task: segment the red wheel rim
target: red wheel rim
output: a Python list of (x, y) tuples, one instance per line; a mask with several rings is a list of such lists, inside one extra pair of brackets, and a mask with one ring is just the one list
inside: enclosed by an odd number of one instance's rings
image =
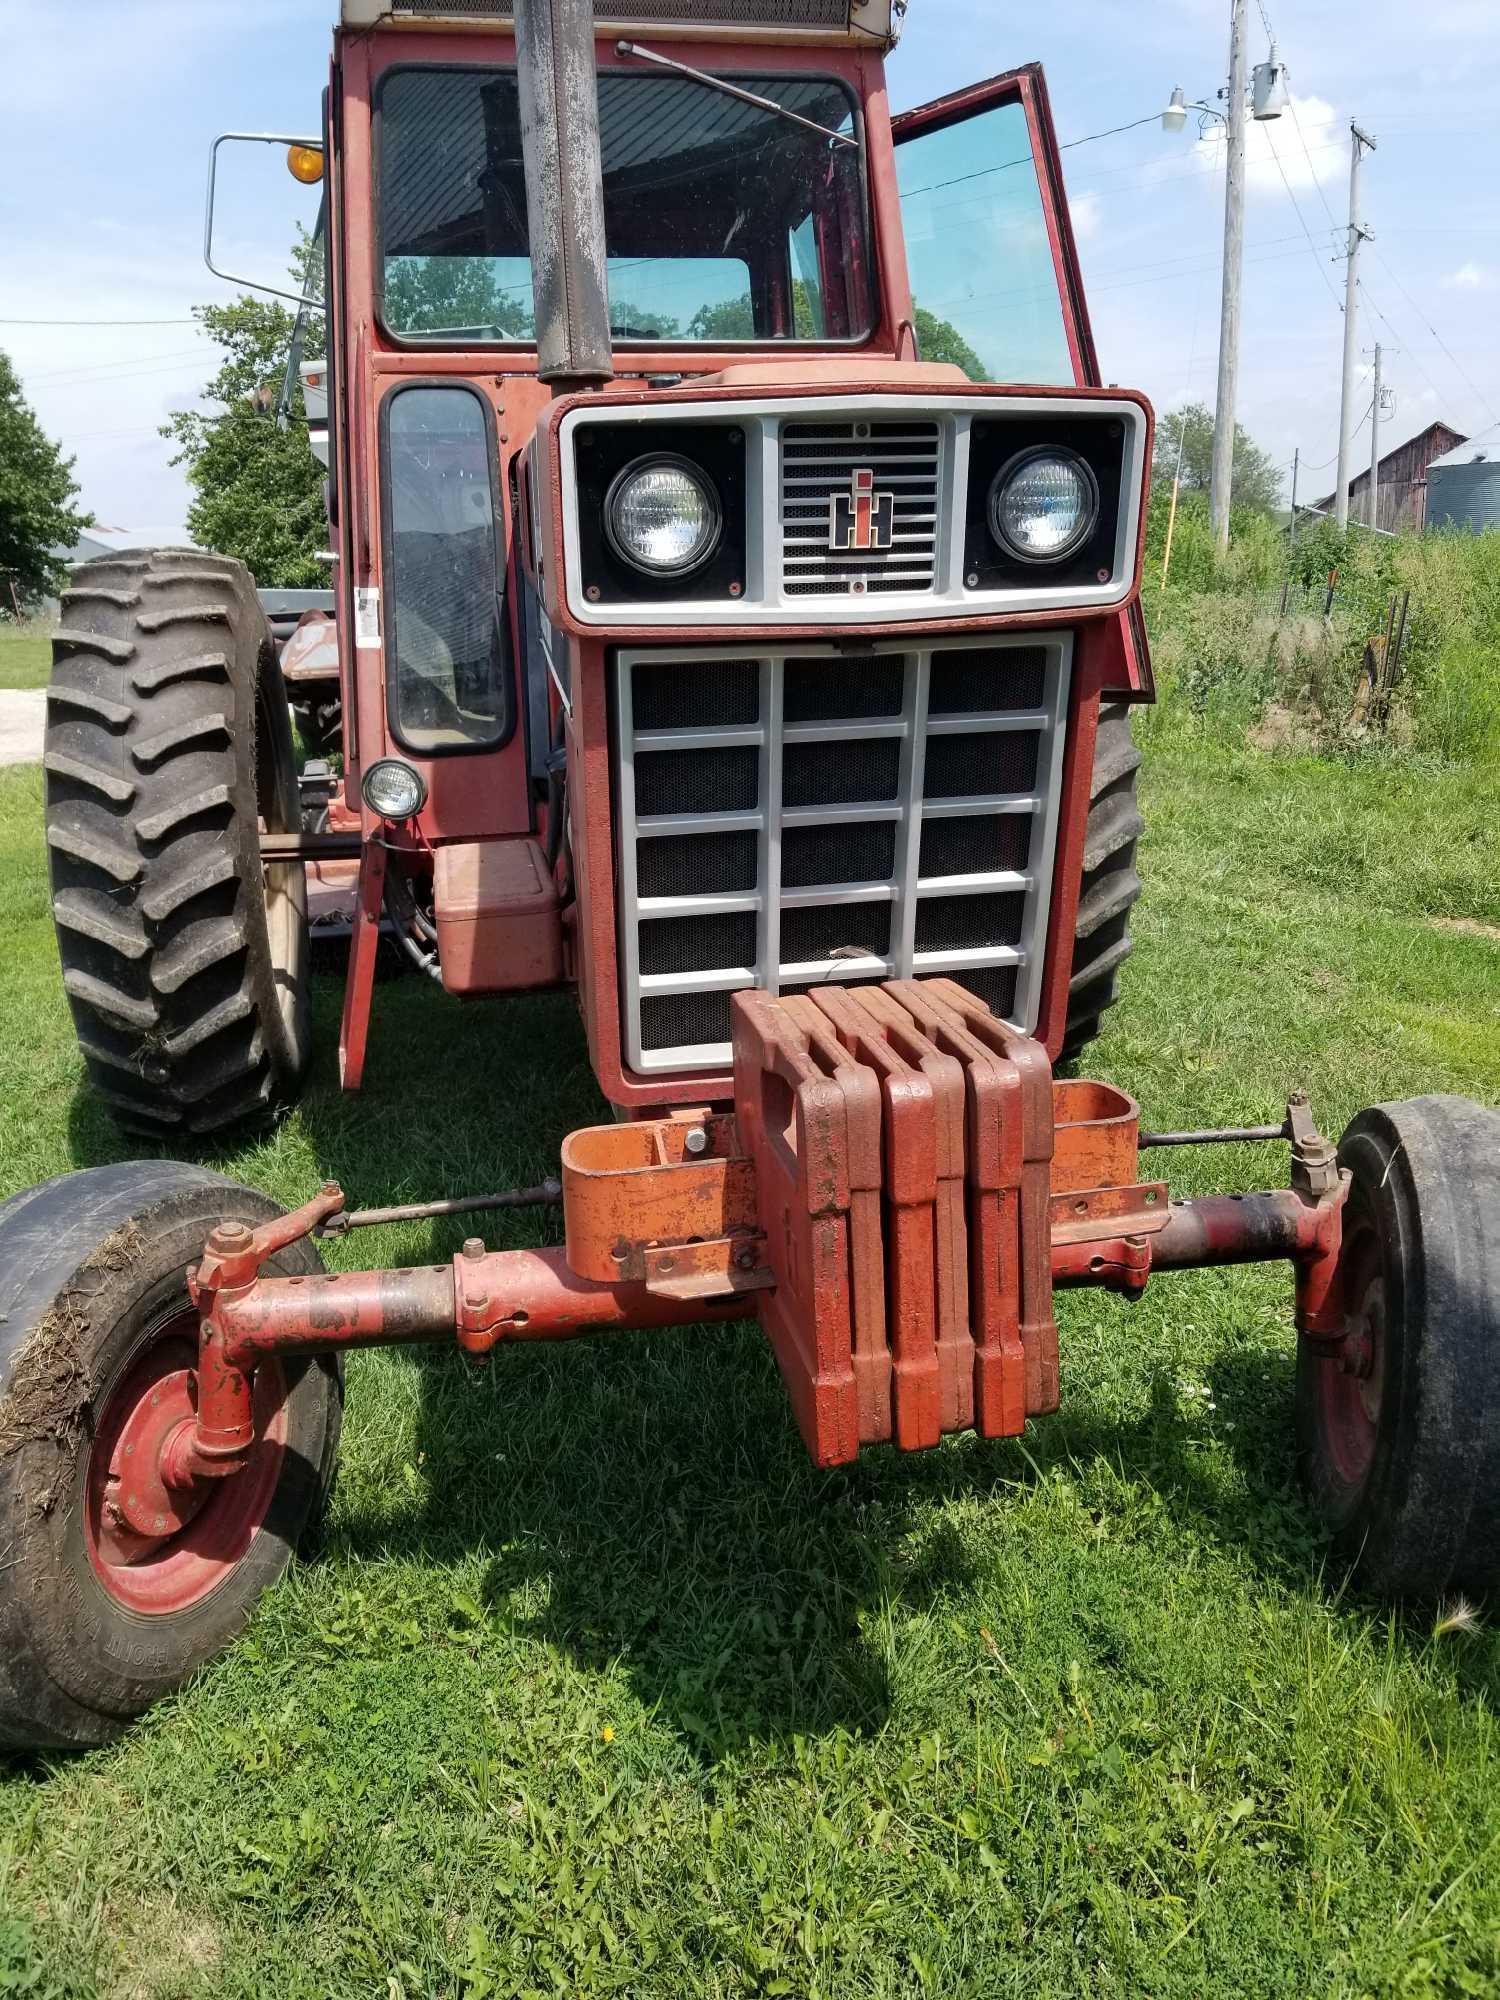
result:
[(244, 1558), (268, 1513), (280, 1479), (287, 1432), (285, 1385), (279, 1364), (272, 1360), (257, 1368), (254, 1389), (255, 1441), (243, 1468), (229, 1476), (173, 1487), (162, 1478), (163, 1448), (193, 1420), (198, 1320), (186, 1306), (163, 1320), (106, 1395), (90, 1450), (85, 1489), (85, 1538), (92, 1569), (109, 1595), (132, 1612), (153, 1617), (181, 1612), (209, 1595)]
[(1355, 1194), (1347, 1207), (1344, 1246), (1346, 1296), (1350, 1329), (1341, 1354), (1318, 1363), (1323, 1435), (1333, 1470), (1346, 1485), (1359, 1486), (1371, 1470), (1379, 1432), (1386, 1356), (1384, 1266), (1377, 1230)]

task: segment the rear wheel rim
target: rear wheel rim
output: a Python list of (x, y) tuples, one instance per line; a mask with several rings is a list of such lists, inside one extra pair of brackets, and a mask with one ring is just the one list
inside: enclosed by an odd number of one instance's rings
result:
[(174, 1488), (163, 1480), (159, 1466), (163, 1447), (194, 1419), (197, 1316), (185, 1303), (161, 1315), (107, 1390), (99, 1410), (86, 1468), (84, 1530), (89, 1560), (97, 1579), (111, 1600), (139, 1616), (162, 1617), (185, 1611), (214, 1592), (247, 1556), (270, 1511), (281, 1478), (288, 1424), (284, 1376), (274, 1359), (257, 1368), (254, 1386), (255, 1440), (239, 1472)]
[(1347, 1208), (1343, 1251), (1345, 1292), (1349, 1330), (1341, 1352), (1318, 1363), (1322, 1435), (1332, 1471), (1345, 1486), (1358, 1487), (1365, 1482), (1373, 1464), (1380, 1426), (1387, 1355), (1385, 1273), (1378, 1230), (1354, 1191)]

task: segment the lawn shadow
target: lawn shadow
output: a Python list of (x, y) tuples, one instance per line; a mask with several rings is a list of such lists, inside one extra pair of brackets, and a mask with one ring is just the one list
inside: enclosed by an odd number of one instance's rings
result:
[[(1327, 1545), (1295, 1494), (1292, 1434), (1292, 1358), (1256, 1348), (1223, 1350), (1208, 1372), (1217, 1439), (1234, 1460), (1237, 1484), (1205, 1450), (1201, 1413), (1186, 1410), (1170, 1364), (1152, 1367), (1145, 1414), (1119, 1425), (1076, 1401), (1017, 1441), (963, 1443), (908, 1457), (883, 1448), (828, 1474), (807, 1463), (771, 1355), (753, 1324), (504, 1349), (477, 1366), (444, 1349), (413, 1351), (425, 1504), (393, 1513), (338, 1510), (329, 1544), (340, 1557), (408, 1554), (456, 1564), (481, 1549), (483, 1615), (556, 1645), (593, 1672), (621, 1662), (642, 1699), (709, 1760), (756, 1739), (882, 1727), (892, 1702), (885, 1613), (962, 1594), (974, 1571), (962, 1538), (941, 1516), (944, 1502), (1017, 1485), (1100, 1457), (1162, 1495), (1174, 1518), (1247, 1555), (1254, 1568), (1291, 1593), (1326, 1591), (1344, 1615), (1364, 1621), (1373, 1607), (1329, 1570)], [(571, 1128), (605, 1120), (575, 1005), (557, 994), (457, 1007), (412, 978), (381, 982), (364, 1095), (349, 1097), (337, 1088), (338, 983), (319, 980), (315, 1069), (293, 1125), (267, 1148), (306, 1144), (296, 1199), (323, 1178), (338, 1178), (358, 1206), (431, 1199), (534, 1182), (555, 1171), (559, 1141)], [(332, 1263), (444, 1263), (471, 1232), (500, 1249), (559, 1241), (555, 1211), (444, 1219), (338, 1245)], [(161, 1153), (121, 1136), (95, 1098), (80, 1090), (70, 1124), (76, 1165)], [(203, 1164), (259, 1180), (267, 1155), (204, 1148)], [(1494, 1661), (1471, 1663), (1475, 1691), (1495, 1695)], [(1430, 1617), (1401, 1620), (1408, 1644), (1428, 1642)]]

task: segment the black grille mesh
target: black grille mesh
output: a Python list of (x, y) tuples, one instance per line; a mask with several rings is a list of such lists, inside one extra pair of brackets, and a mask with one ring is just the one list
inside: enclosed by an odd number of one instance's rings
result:
[[(640, 898), (778, 896), (778, 966), (826, 965), (829, 972), (783, 985), (782, 992), (873, 983), (891, 974), (867, 969), (870, 958), (913, 968), (917, 978), (954, 976), (1005, 1019), (1030, 1002), (1030, 975), (1012, 966), (970, 971), (962, 961), (999, 949), (1036, 949), (1030, 891), (991, 889), (903, 898), (908, 867), (927, 885), (939, 878), (1026, 871), (1035, 866), (1044, 821), (1035, 810), (926, 815), (903, 795), (906, 739), (871, 733), (870, 724), (896, 722), (913, 711), (917, 660), (908, 654), (875, 653), (771, 660), (743, 658), (672, 663), (645, 657), (631, 664), (630, 714), (635, 731), (767, 729), (778, 712), (785, 727), (837, 725), (838, 740), (780, 744), (780, 824), (714, 832), (714, 815), (765, 812), (766, 750), (760, 745), (711, 744), (701, 749), (634, 750), (636, 817), (694, 815), (706, 824), (692, 834), (635, 837), (635, 889)], [(1050, 739), (1043, 729), (986, 729), (977, 718), (1047, 706), (1053, 645), (946, 647), (933, 653), (928, 684), (929, 731), (920, 755), (925, 800), (965, 802), (1006, 794), (1029, 799), (1052, 767)], [(634, 920), (635, 972), (646, 982), (751, 974), (768, 985), (779, 977), (777, 964), (760, 964), (764, 908)], [(631, 1040), (643, 1057), (700, 1047), (724, 1050), (731, 1036), (729, 993), (627, 992), (626, 1005), (637, 1009)], [(890, 884), (896, 895), (877, 902), (838, 902), (841, 888), (866, 883)], [(945, 975), (922, 965), (925, 954), (952, 955), (959, 966)], [(809, 906), (786, 898), (804, 890), (835, 899)], [(820, 440), (803, 436), (794, 444), (815, 451)], [(859, 817), (885, 806), (891, 818)]]
[(700, 973), (734, 967), (755, 968), (757, 952), (757, 923), (754, 911), (651, 919), (641, 923), (639, 943), (640, 970), (647, 975)]
[(929, 975), (933, 977), (950, 977), (981, 1001), (1000, 1019), (1011, 1018), (1014, 1013), (1019, 969), (1007, 967), (962, 971), (956, 974)]
[(641, 840), (637, 852), (637, 891), (643, 897), (704, 896), (754, 892), (758, 882), (758, 834), (746, 831)]
[(931, 666), (929, 714), (934, 716), (1041, 708), (1045, 695), (1047, 656), (1044, 647), (1002, 648), (992, 652), (967, 649), (935, 654)]
[(754, 746), (688, 751), (675, 750), (638, 753), (635, 759), (636, 811), (640, 817), (754, 810), (758, 801), (759, 751)]
[(755, 662), (709, 662), (701, 664), (637, 665), (632, 678), (634, 725), (637, 730), (753, 726), (759, 721), (759, 668)]
[(1031, 842), (1031, 816), (1019, 813), (1000, 815), (969, 815), (925, 820), (922, 832), (919, 871), (921, 879), (1025, 869)]
[(655, 1051), (682, 1047), (722, 1045), (731, 1040), (730, 994), (726, 992), (642, 996), (640, 1004), (641, 1039), (644, 1050)]
[(895, 739), (786, 745), (783, 757), (783, 807), (791, 808), (895, 801), (898, 795), (901, 744)]
[(784, 828), (782, 839), (782, 883), (784, 888), (809, 888), (863, 882), (889, 881), (894, 874), (897, 827), (893, 821)]
[(784, 721), (789, 724), (825, 721), (895, 718), (902, 713), (906, 667), (901, 658), (801, 662), (787, 661), (784, 684)]
[(806, 964), (849, 955), (853, 949), (884, 957), (890, 950), (892, 906), (886, 903), (784, 909), (781, 916), (781, 960), (783, 964)]
[(962, 735), (930, 736), (926, 746), (924, 793), (929, 800), (1033, 792), (1039, 765), (1040, 738), (1037, 734), (1012, 731), (996, 731)]
[(933, 951), (978, 951), (997, 946), (1014, 946), (1020, 941), (1025, 907), (1025, 893), (1021, 891), (922, 898), (918, 903), (914, 946), (918, 953)]

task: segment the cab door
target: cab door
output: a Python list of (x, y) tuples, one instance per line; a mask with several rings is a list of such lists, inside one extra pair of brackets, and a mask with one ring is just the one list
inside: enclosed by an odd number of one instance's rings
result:
[[(957, 362), (973, 380), (1017, 386), (1100, 386), (1101, 381), (1045, 82), (1040, 66), (1030, 64), (896, 116), (891, 123), (919, 350), (924, 360)], [(1137, 600), (1118, 619), (1118, 647), (1105, 687), (1133, 699), (1152, 699), (1154, 691), (1144, 620)]]
[(919, 339), (926, 360), (956, 359), (976, 379), (1012, 384), (1096, 385), (1099, 375), (1045, 84), (1040, 68), (1032, 64), (894, 117), (897, 175)]

